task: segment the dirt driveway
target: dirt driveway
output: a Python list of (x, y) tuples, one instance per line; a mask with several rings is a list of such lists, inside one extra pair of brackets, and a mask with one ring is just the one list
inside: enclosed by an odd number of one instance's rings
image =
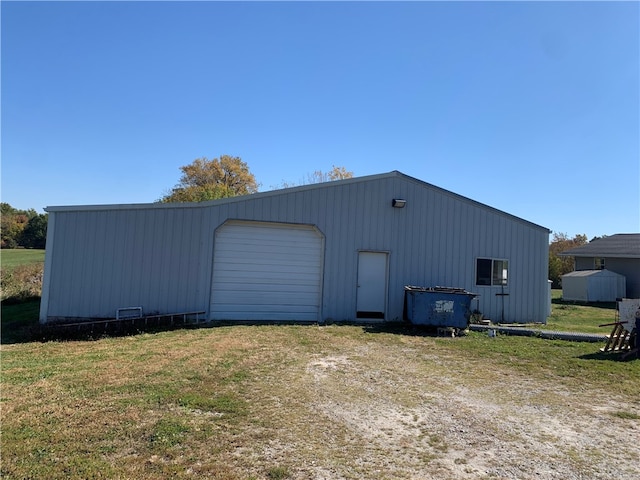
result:
[(536, 374), (528, 375), (504, 365), (482, 365), (482, 359), (462, 358), (435, 346), (432, 340), (404, 338), (405, 346), (376, 342), (357, 346), (347, 353), (313, 355), (298, 371), (290, 369), (273, 382), (284, 381), (293, 400), (269, 405), (276, 415), (282, 415), (285, 428), (260, 451), (244, 451), (256, 460), (265, 459), (298, 466), (289, 470), (291, 478), (308, 479), (404, 478), (471, 479), (640, 479), (640, 417), (630, 413), (629, 418), (619, 412), (639, 412), (640, 398), (630, 399), (613, 391), (602, 394), (572, 378), (565, 383)]

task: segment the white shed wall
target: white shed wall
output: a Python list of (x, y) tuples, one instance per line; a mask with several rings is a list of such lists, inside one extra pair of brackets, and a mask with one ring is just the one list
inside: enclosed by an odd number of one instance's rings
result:
[(615, 277), (609, 277), (599, 276), (592, 278), (588, 285), (588, 293), (589, 301), (598, 302), (615, 302), (617, 298), (621, 298), (625, 296), (626, 285), (624, 277), (615, 275)]
[(587, 277), (582, 276), (580, 277), (573, 276), (572, 278), (565, 275), (562, 279), (562, 299), (568, 301), (588, 302), (588, 296)]
[(621, 298), (625, 296), (626, 286), (626, 281), (624, 276), (605, 270), (590, 270), (588, 271), (578, 271), (563, 275), (562, 280), (563, 300), (571, 301), (592, 302), (615, 302), (617, 298)]

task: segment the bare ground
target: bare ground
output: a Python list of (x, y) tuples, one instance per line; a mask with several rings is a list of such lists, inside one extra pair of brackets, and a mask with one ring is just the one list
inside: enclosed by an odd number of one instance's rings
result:
[[(564, 387), (502, 369), (487, 368), (480, 378), (473, 378), (473, 371), (440, 355), (424, 353), (408, 348), (402, 361), (386, 358), (385, 346), (370, 344), (347, 354), (314, 356), (295, 379), (285, 374), (292, 400), (268, 406), (283, 417), (283, 431), (259, 449), (242, 449), (241, 453), (259, 464), (261, 460), (296, 466), (289, 469), (292, 479), (408, 478), (497, 479), (640, 479), (640, 421), (616, 417), (615, 412), (639, 412), (639, 399), (630, 402), (615, 394), (597, 395), (575, 384)], [(287, 412), (307, 408), (306, 422), (286, 421)]]

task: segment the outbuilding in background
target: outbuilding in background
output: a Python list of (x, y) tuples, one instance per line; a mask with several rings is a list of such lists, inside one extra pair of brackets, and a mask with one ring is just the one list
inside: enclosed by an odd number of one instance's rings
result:
[(626, 286), (626, 281), (625, 276), (606, 270), (584, 270), (571, 272), (562, 276), (562, 292), (563, 300), (568, 301), (595, 302), (615, 302), (617, 298), (621, 298), (625, 296)]

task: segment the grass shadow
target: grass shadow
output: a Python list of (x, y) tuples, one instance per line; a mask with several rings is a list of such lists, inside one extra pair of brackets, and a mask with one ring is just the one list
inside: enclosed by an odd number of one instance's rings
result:
[(145, 334), (152, 334), (164, 332), (205, 328), (213, 326), (205, 323), (188, 323), (164, 321), (159, 321), (146, 325), (134, 322), (126, 321), (111, 321), (107, 323), (93, 323), (65, 325), (49, 325), (39, 326), (35, 336), (32, 341), (46, 342), (49, 341), (95, 341), (107, 338), (127, 337)]
[(617, 306), (617, 302), (588, 302), (570, 301), (566, 301), (561, 298), (554, 298), (550, 301), (553, 305), (574, 306), (592, 307), (601, 309), (612, 310), (616, 310)]
[(18, 300), (12, 298), (2, 301), (0, 313), (1, 320), (0, 343), (4, 344), (23, 343), (31, 341), (34, 333), (40, 327), (39, 323), (40, 297), (31, 297)]
[(450, 335), (444, 336), (439, 334), (438, 328), (433, 326), (417, 325), (406, 322), (402, 323), (397, 322), (395, 323), (384, 323), (365, 325), (361, 325), (363, 329), (366, 333), (379, 334), (393, 334), (417, 337), (432, 337), (445, 338), (450, 337)]
[(1, 305), (1, 320), (0, 343), (4, 345), (35, 342), (62, 341), (94, 341), (109, 337), (122, 337), (150, 333), (203, 327), (205, 324), (195, 324), (176, 322), (165, 322), (159, 321), (149, 325), (143, 325), (133, 322), (116, 322), (92, 323), (69, 325), (40, 325), (39, 320), (40, 298), (34, 297), (21, 301), (3, 301)]
[(629, 351), (615, 352), (603, 352), (599, 351), (597, 352), (583, 355), (576, 357), (583, 360), (591, 360), (613, 362), (625, 362), (638, 359), (638, 353)]

